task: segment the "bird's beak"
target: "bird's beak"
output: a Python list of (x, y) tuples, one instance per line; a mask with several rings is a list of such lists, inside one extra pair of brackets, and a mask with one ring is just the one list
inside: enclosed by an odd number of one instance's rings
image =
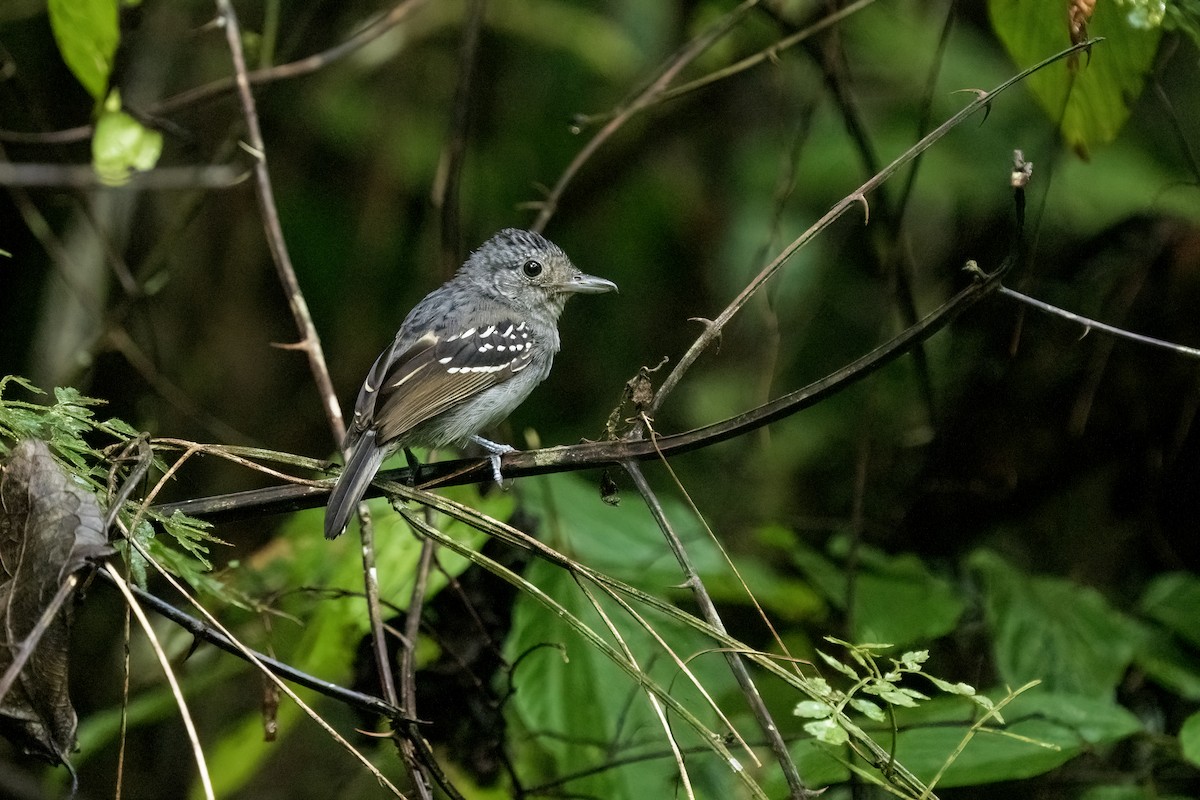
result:
[(606, 279), (582, 273), (576, 273), (564, 284), (560, 286), (562, 291), (571, 293), (594, 294), (610, 292), (615, 292), (619, 289), (616, 284)]

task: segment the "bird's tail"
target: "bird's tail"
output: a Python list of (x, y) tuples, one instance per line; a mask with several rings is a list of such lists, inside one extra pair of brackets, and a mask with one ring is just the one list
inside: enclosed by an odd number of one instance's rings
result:
[(387, 454), (386, 449), (375, 446), (375, 433), (367, 430), (357, 441), (347, 463), (331, 493), (326, 510), (324, 525), (325, 537), (331, 540), (341, 535)]

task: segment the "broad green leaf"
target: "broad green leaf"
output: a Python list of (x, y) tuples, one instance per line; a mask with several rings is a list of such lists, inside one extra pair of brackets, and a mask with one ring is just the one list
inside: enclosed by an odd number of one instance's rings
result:
[[(844, 765), (847, 759), (846, 748), (827, 745), (814, 739), (804, 738), (792, 745), (790, 749), (799, 772), (810, 789), (818, 789), (847, 781), (850, 777), (849, 769)], [(765, 787), (770, 797), (787, 797), (787, 790), (780, 778), (778, 785), (768, 783)]]
[(1179, 737), (1182, 755), (1195, 766), (1200, 766), (1200, 712), (1196, 712), (1187, 717), (1181, 727)]
[(49, 0), (47, 8), (54, 36), (64, 61), (85, 89), (98, 101), (105, 96), (115, 53), (119, 40), (118, 0)]
[[(1067, 143), (1084, 156), (1093, 147), (1113, 140), (1129, 116), (1131, 102), (1140, 95), (1162, 32), (1161, 27), (1136, 27), (1130, 22), (1129, 13), (1114, 0), (1098, 0), (1087, 26), (1089, 36), (1106, 39), (1078, 58), (1059, 61), (1031, 76), (1028, 81), (1029, 89), (1050, 118), (1055, 121)], [(993, 28), (1019, 68), (1027, 68), (1071, 45), (1066, 4), (1034, 0), (989, 0), (989, 12)]]
[(119, 185), (126, 183), (133, 172), (153, 169), (161, 154), (163, 142), (161, 133), (147, 128), (120, 108), (118, 95), (114, 91), (96, 123), (92, 141), (93, 168), (104, 183)]
[[(1117, 742), (1140, 731), (1142, 726), (1130, 712), (1111, 701), (1031, 691), (1019, 696), (1003, 708), (1009, 723), (1002, 731), (982, 731), (976, 734), (946, 771), (939, 783), (941, 787), (963, 786), (1026, 778), (1044, 773), (1097, 746)], [(969, 723), (953, 724), (955, 720), (961, 721), (971, 712), (961, 699), (939, 698), (930, 701), (914, 712), (900, 711), (898, 721), (902, 728), (896, 747), (896, 759), (926, 782), (934, 776), (969, 731)], [(888, 747), (889, 739), (880, 735), (880, 743)]]
[(1140, 612), (1161, 624), (1194, 646), (1200, 646), (1200, 616), (1197, 612), (1200, 607), (1200, 579), (1190, 573), (1176, 572), (1161, 575), (1153, 579), (1147, 587), (1139, 604)]
[(981, 550), (970, 557), (969, 564), (982, 583), (986, 617), (992, 633), (995, 662), (1003, 681), (1015, 687), (1031, 680), (1042, 680), (1047, 689), (1105, 698), (1113, 692), (1146, 636), (1145, 629), (1111, 606), (1097, 591), (1061, 579), (1031, 576), (1017, 570), (995, 554)]
[(1200, 659), (1195, 652), (1181, 646), (1177, 638), (1161, 630), (1156, 630), (1151, 633), (1136, 654), (1136, 662), (1154, 681), (1189, 700), (1200, 700)]
[[(900, 645), (936, 638), (952, 631), (965, 606), (949, 581), (931, 572), (917, 556), (903, 554), (892, 556), (870, 547), (860, 547), (854, 555), (857, 565), (853, 596), (854, 600), (852, 638), (859, 642), (890, 642)], [(838, 561), (849, 557), (846, 539), (836, 539), (830, 546), (833, 559), (799, 542), (791, 551), (793, 561), (814, 586), (832, 605), (843, 608), (848, 594), (846, 573)]]
[[(523, 482), (521, 498), (523, 508), (541, 521), (541, 527), (532, 531), (565, 553), (590, 566), (653, 592), (669, 589), (676, 596), (690, 597), (690, 592), (679, 587), (684, 577), (660, 530), (643, 503), (629, 501), (614, 507), (601, 502), (596, 484), (578, 475), (558, 474)], [(715, 602), (745, 605), (750, 602), (745, 589), (692, 511), (666, 491), (659, 498), (678, 535), (684, 541), (691, 561)], [(812, 617), (823, 605), (806, 583), (787, 576), (768, 563), (738, 556), (738, 567), (741, 577), (762, 606), (778, 618), (797, 619)]]
[[(515, 606), (512, 632), (505, 646), (505, 659), (514, 666), (511, 682), (515, 692), (506, 708), (512, 727), (511, 741), (519, 772), (528, 781), (552, 781), (577, 772), (581, 776), (560, 787), (567, 795), (618, 799), (675, 796), (677, 767), (666, 751), (665, 732), (655, 717), (644, 690), (564, 620), (524, 592)], [(605, 612), (617, 624), (643, 670), (702, 719), (713, 719), (692, 685), (649, 636), (635, 627), (625, 614), (606, 601)], [(612, 636), (570, 573), (539, 560), (526, 569), (526, 578), (611, 642)], [(723, 657), (714, 653), (690, 660), (689, 666), (717, 698), (731, 687)], [(711, 645), (693, 633), (662, 624), (658, 630), (684, 659)], [(677, 723), (671, 728), (684, 748), (701, 744), (689, 726)], [(649, 751), (660, 755), (607, 768), (603, 765)], [(732, 778), (726, 777), (726, 792), (718, 796), (727, 796)], [(690, 757), (688, 763), (704, 761), (703, 757)]]

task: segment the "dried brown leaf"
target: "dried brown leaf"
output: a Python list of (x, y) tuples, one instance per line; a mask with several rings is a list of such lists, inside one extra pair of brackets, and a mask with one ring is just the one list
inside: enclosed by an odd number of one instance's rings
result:
[(0, 733), (26, 751), (60, 764), (75, 747), (76, 716), (68, 695), (67, 673), (71, 608), (69, 603), (53, 616), (37, 641), (29, 638), (70, 576), (92, 560), (113, 553), (104, 536), (103, 514), (93, 495), (57, 465), (43, 441), (26, 440), (14, 449), (0, 476), (0, 676), (21, 657), (29, 656), (8, 693), (0, 698)]

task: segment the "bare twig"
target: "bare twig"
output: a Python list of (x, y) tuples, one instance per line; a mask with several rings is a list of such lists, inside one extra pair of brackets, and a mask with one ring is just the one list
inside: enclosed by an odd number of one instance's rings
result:
[(155, 654), (159, 661), (174, 697), (187, 733), (197, 765), (205, 797), (211, 800), (215, 800), (215, 794), (199, 738), (182, 692), (171, 666), (145, 614), (132, 593), (128, 584), (111, 564), (106, 564), (104, 568), (108, 578), (120, 591), (146, 635)]
[[(401, 0), (386, 13), (377, 18), (348, 39), (328, 49), (292, 62), (259, 69), (246, 73), (247, 80), (251, 85), (258, 86), (311, 74), (340, 61), (378, 38), (398, 24), (428, 0)], [(221, 96), (238, 89), (237, 78), (226, 78), (185, 91), (149, 107), (145, 115), (149, 118), (165, 115)], [(65, 144), (84, 141), (92, 135), (94, 128), (89, 124), (51, 132), (28, 132), (0, 130), (0, 142), (27, 144)]]
[(536, 231), (543, 231), (550, 218), (555, 212), (564, 191), (577, 172), (598, 149), (610, 137), (627, 121), (640, 110), (653, 102), (678, 74), (684, 68), (728, 32), (759, 0), (744, 0), (737, 7), (726, 14), (717, 22), (690, 42), (671, 60), (654, 80), (627, 103), (596, 133), (571, 161), (547, 196), (537, 204), (541, 208), (532, 228)]
[(231, 0), (215, 0), (219, 15), (224, 24), (227, 40), (234, 66), (236, 83), (246, 125), (250, 149), (255, 158), (254, 171), (256, 192), (261, 208), (266, 236), (279, 277), (301, 338), (296, 348), (305, 351), (335, 442), (340, 444), (345, 436), (345, 427), (341, 409), (329, 375), (320, 340), (292, 265), (283, 234), (271, 185), (264, 142), (259, 124), (255, 101), (251, 91), (241, 41), (241, 32)]
[[(249, 650), (250, 654), (264, 667), (275, 675), (316, 692), (352, 708), (388, 719), (406, 721), (400, 708), (388, 704), (376, 697), (348, 689), (296, 669), (290, 665), (257, 651)], [(160, 616), (171, 621), (196, 638), (238, 658), (249, 661), (246, 652), (247, 648), (237, 646), (223, 633), (152, 594), (130, 584), (130, 589), (140, 604), (149, 608)], [(111, 577), (105, 572), (100, 572), (98, 577), (111, 582)]]
[(1200, 359), (1200, 349), (1163, 340), (1130, 331), (1076, 314), (1001, 285), (996, 289), (1001, 295), (1033, 307), (1045, 313), (1069, 320), (1083, 326), (1085, 335), (1094, 329), (1116, 337), (1155, 347), (1167, 349), (1184, 356)]

